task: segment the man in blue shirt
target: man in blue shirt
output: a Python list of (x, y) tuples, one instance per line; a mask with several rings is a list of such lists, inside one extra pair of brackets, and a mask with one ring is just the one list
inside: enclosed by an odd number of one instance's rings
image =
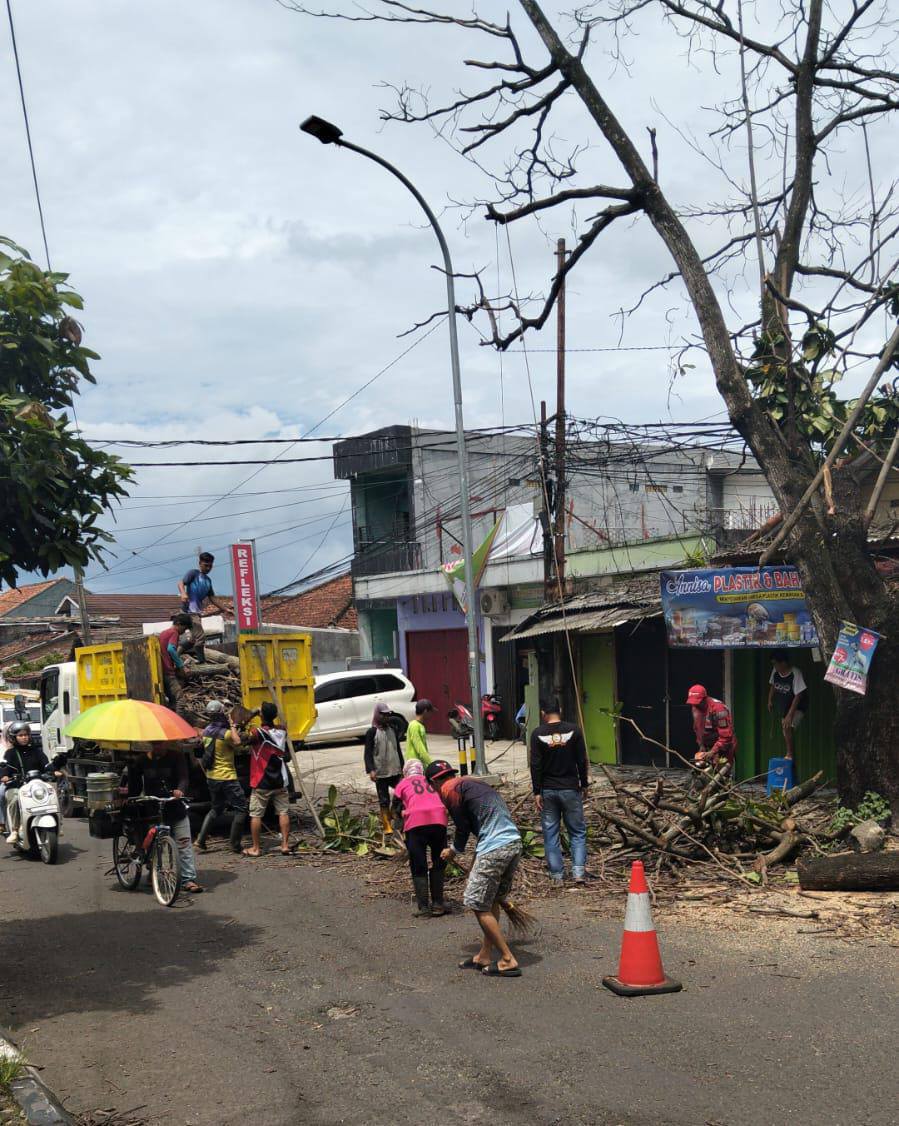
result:
[(224, 610), (215, 597), (212, 581), (209, 576), (214, 562), (214, 557), (211, 553), (203, 552), (198, 556), (198, 568), (189, 570), (178, 584), (179, 593), (182, 601), (182, 610), (190, 615), (191, 625), (191, 641), (193, 645), (193, 654), (200, 663), (205, 660), (205, 633), (202, 621), (202, 614), (207, 602), (224, 614)]
[[(481, 947), (475, 955), (460, 963), (460, 967), (476, 969), (488, 976), (521, 977), (521, 971), (499, 925), (500, 907), (507, 902), (522, 850), (521, 835), (503, 798), (487, 783), (472, 777), (459, 777), (455, 769), (445, 760), (437, 760), (426, 767), (426, 777), (445, 804), (456, 826), (453, 843), (440, 854), (445, 861), (462, 856), (471, 834), (477, 837), (474, 862), (468, 875), (463, 902), (475, 915), (482, 932)], [(498, 952), (498, 960), (492, 961), (493, 949)]]

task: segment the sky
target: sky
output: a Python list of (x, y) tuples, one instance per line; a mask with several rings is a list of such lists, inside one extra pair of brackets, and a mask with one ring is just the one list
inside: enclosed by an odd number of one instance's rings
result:
[[(400, 166), (441, 214), (458, 273), (482, 268), (497, 288), (527, 294), (545, 292), (557, 237), (572, 236), (571, 212), (501, 230), (456, 202), (487, 197), (489, 182), (428, 127), (382, 123), (379, 110), (393, 103), (384, 81), (428, 88), (435, 97), (474, 82), (459, 61), (482, 46), (459, 31), (311, 19), (269, 0), (162, 0), (146, 5), (79, 0), (76, 14), (68, 0), (12, 0), (52, 263), (84, 298), (85, 344), (103, 356), (77, 405), (77, 422), (91, 441), (352, 436), (394, 422), (449, 428), (453, 417), (446, 326), (401, 335), (442, 307), (444, 294), (436, 244), (409, 195), (379, 168), (346, 151), (325, 147), (298, 131), (299, 121), (316, 112)], [(183, 574), (198, 547), (219, 553), (238, 538), (257, 538), (261, 586), (268, 591), (347, 556), (352, 545), (346, 484), (333, 481), (327, 442), (286, 446), (178, 447), (162, 451), (109, 448), (136, 461), (175, 461), (176, 467), (139, 469), (131, 496), (105, 524), (117, 537), (105, 569), (89, 567), (86, 585), (96, 592), (165, 591)], [(696, 329), (676, 290), (657, 293), (623, 323), (614, 314), (671, 267), (666, 253), (644, 221), (613, 228), (570, 281), (568, 293), (568, 410), (580, 417), (612, 416), (634, 422), (721, 417), (722, 405), (703, 359), (671, 385), (670, 351)], [(657, 127), (663, 180), (674, 198), (690, 199), (698, 186), (714, 195), (716, 174), (682, 142), (674, 124), (703, 130), (708, 77), (651, 22), (631, 46), (627, 69), (599, 45), (592, 67), (635, 136)], [(520, 349), (499, 357), (464, 319), (460, 323), (465, 420), (472, 427), (533, 422), (534, 403), (555, 396), (554, 321)], [(0, 147), (5, 157), (0, 229), (42, 261), (42, 247), (8, 29), (0, 29)], [(560, 144), (591, 139), (580, 106), (566, 102), (555, 126)], [(319, 461), (269, 466), (185, 467), (183, 461), (266, 458), (282, 451), (284, 457), (320, 457)], [(621, 181), (595, 137), (583, 160), (589, 176)], [(224, 554), (217, 572), (220, 592), (231, 590)], [(507, 6), (487, 2), (481, 13), (502, 18)]]

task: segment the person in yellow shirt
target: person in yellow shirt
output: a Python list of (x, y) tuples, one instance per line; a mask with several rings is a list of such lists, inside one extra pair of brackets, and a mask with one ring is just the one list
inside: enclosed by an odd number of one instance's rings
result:
[(228, 840), (232, 851), (239, 853), (248, 810), (247, 799), (237, 777), (235, 762), (235, 752), (242, 740), (234, 713), (228, 716), (221, 701), (211, 700), (205, 708), (210, 721), (203, 732), (203, 751), (202, 763), (206, 776), (211, 803), (194, 845), (201, 851), (206, 851), (206, 842), (215, 818), (228, 809), (234, 811)]
[(415, 706), (416, 718), (409, 724), (406, 735), (405, 760), (416, 759), (421, 762), (424, 768), (430, 765), (433, 760), (429, 753), (427, 739), (427, 733), (424, 723), (424, 718), (434, 710), (431, 700), (423, 699), (416, 702)]

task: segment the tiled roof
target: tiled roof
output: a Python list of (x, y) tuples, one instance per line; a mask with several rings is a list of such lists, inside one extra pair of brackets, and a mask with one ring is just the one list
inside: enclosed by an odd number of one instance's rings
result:
[(73, 641), (77, 635), (74, 630), (67, 633), (51, 633), (45, 632), (23, 636), (0, 647), (0, 669), (18, 663), (19, 659), (27, 661), (34, 660), (47, 652), (58, 652), (68, 655)]
[[(296, 595), (264, 598), (262, 602), (262, 615), (265, 623), (296, 626), (300, 628), (339, 628), (353, 630), (358, 629), (358, 620), (354, 602), (351, 575), (347, 573)], [(233, 610), (232, 598), (221, 598), (222, 605)]]
[(354, 602), (351, 575), (347, 573), (288, 599), (277, 598), (263, 601), (263, 619), (274, 624), (291, 625), (310, 628), (341, 628), (354, 630), (358, 628), (357, 615)]
[(15, 608), (64, 580), (55, 579), (0, 591), (0, 618)]
[[(87, 609), (91, 617), (108, 618), (118, 618), (122, 625), (139, 626), (146, 622), (168, 621), (172, 614), (180, 610), (180, 600), (177, 593), (170, 594), (89, 594), (85, 596)], [(67, 603), (71, 617), (77, 617), (78, 613), (74, 598)]]

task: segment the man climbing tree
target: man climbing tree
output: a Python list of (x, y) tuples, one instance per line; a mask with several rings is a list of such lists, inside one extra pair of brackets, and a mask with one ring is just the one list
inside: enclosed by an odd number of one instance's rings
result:
[(81, 378), (94, 382), (88, 363), (99, 356), (81, 345), (82, 328), (68, 311), (82, 309), (82, 299), (66, 285), (67, 274), (42, 271), (19, 246), (0, 237), (0, 584), (15, 585), (19, 573), (37, 572), (46, 575), (66, 566), (83, 566), (101, 556), (103, 542), (112, 538), (95, 523), (113, 502), (126, 495), (124, 486), (132, 471), (117, 458), (94, 449), (74, 431), (69, 413)]
[[(781, 509), (762, 561), (785, 551), (799, 572), (826, 656), (834, 650), (841, 618), (852, 620), (884, 634), (865, 698), (839, 691), (835, 721), (840, 794), (852, 802), (870, 788), (899, 801), (899, 597), (879, 569), (874, 513), (899, 452), (899, 393), (887, 375), (899, 363), (899, 194), (895, 182), (878, 182), (871, 155), (886, 151), (893, 166), (890, 124), (899, 119), (899, 77), (891, 62), (895, 23), (887, 0), (753, 6), (740, 0), (615, 0), (582, 4), (570, 15), (548, 17), (537, 0), (518, 0), (516, 21), (481, 18), (476, 3), (463, 17), (390, 0), (360, 10), (313, 12), (292, 0), (280, 3), (308, 13), (466, 33), (486, 50), (467, 61), (476, 85), (436, 103), (409, 85), (396, 87), (397, 105), (382, 115), (393, 122), (427, 123), (490, 177), (486, 219), (506, 229), (538, 220), (545, 234), (555, 222), (577, 232), (571, 252), (535, 305), (512, 293), (489, 293), (488, 282), (476, 274), (472, 305), (462, 311), (484, 317), (491, 343), (503, 350), (550, 317), (563, 278), (623, 221), (632, 240), (634, 221), (644, 218), (662, 242), (675, 267), (633, 301), (632, 310), (658, 288), (676, 286), (690, 305), (699, 337), (683, 343), (704, 353), (732, 422), (758, 461)], [(693, 107), (671, 98), (672, 106), (647, 105), (647, 121), (634, 125), (638, 111), (608, 72), (625, 72), (644, 44), (665, 36), (666, 84), (680, 95), (672, 62), (679, 51), (702, 76), (701, 97)], [(674, 201), (682, 152), (692, 150), (711, 175), (691, 180), (692, 199)], [(860, 370), (869, 382), (857, 400), (840, 400), (834, 387), (845, 372)], [(706, 143), (696, 139), (696, 123), (714, 113)], [(723, 186), (712, 200), (701, 197), (707, 181)], [(674, 101), (687, 123), (682, 129), (671, 124)]]

